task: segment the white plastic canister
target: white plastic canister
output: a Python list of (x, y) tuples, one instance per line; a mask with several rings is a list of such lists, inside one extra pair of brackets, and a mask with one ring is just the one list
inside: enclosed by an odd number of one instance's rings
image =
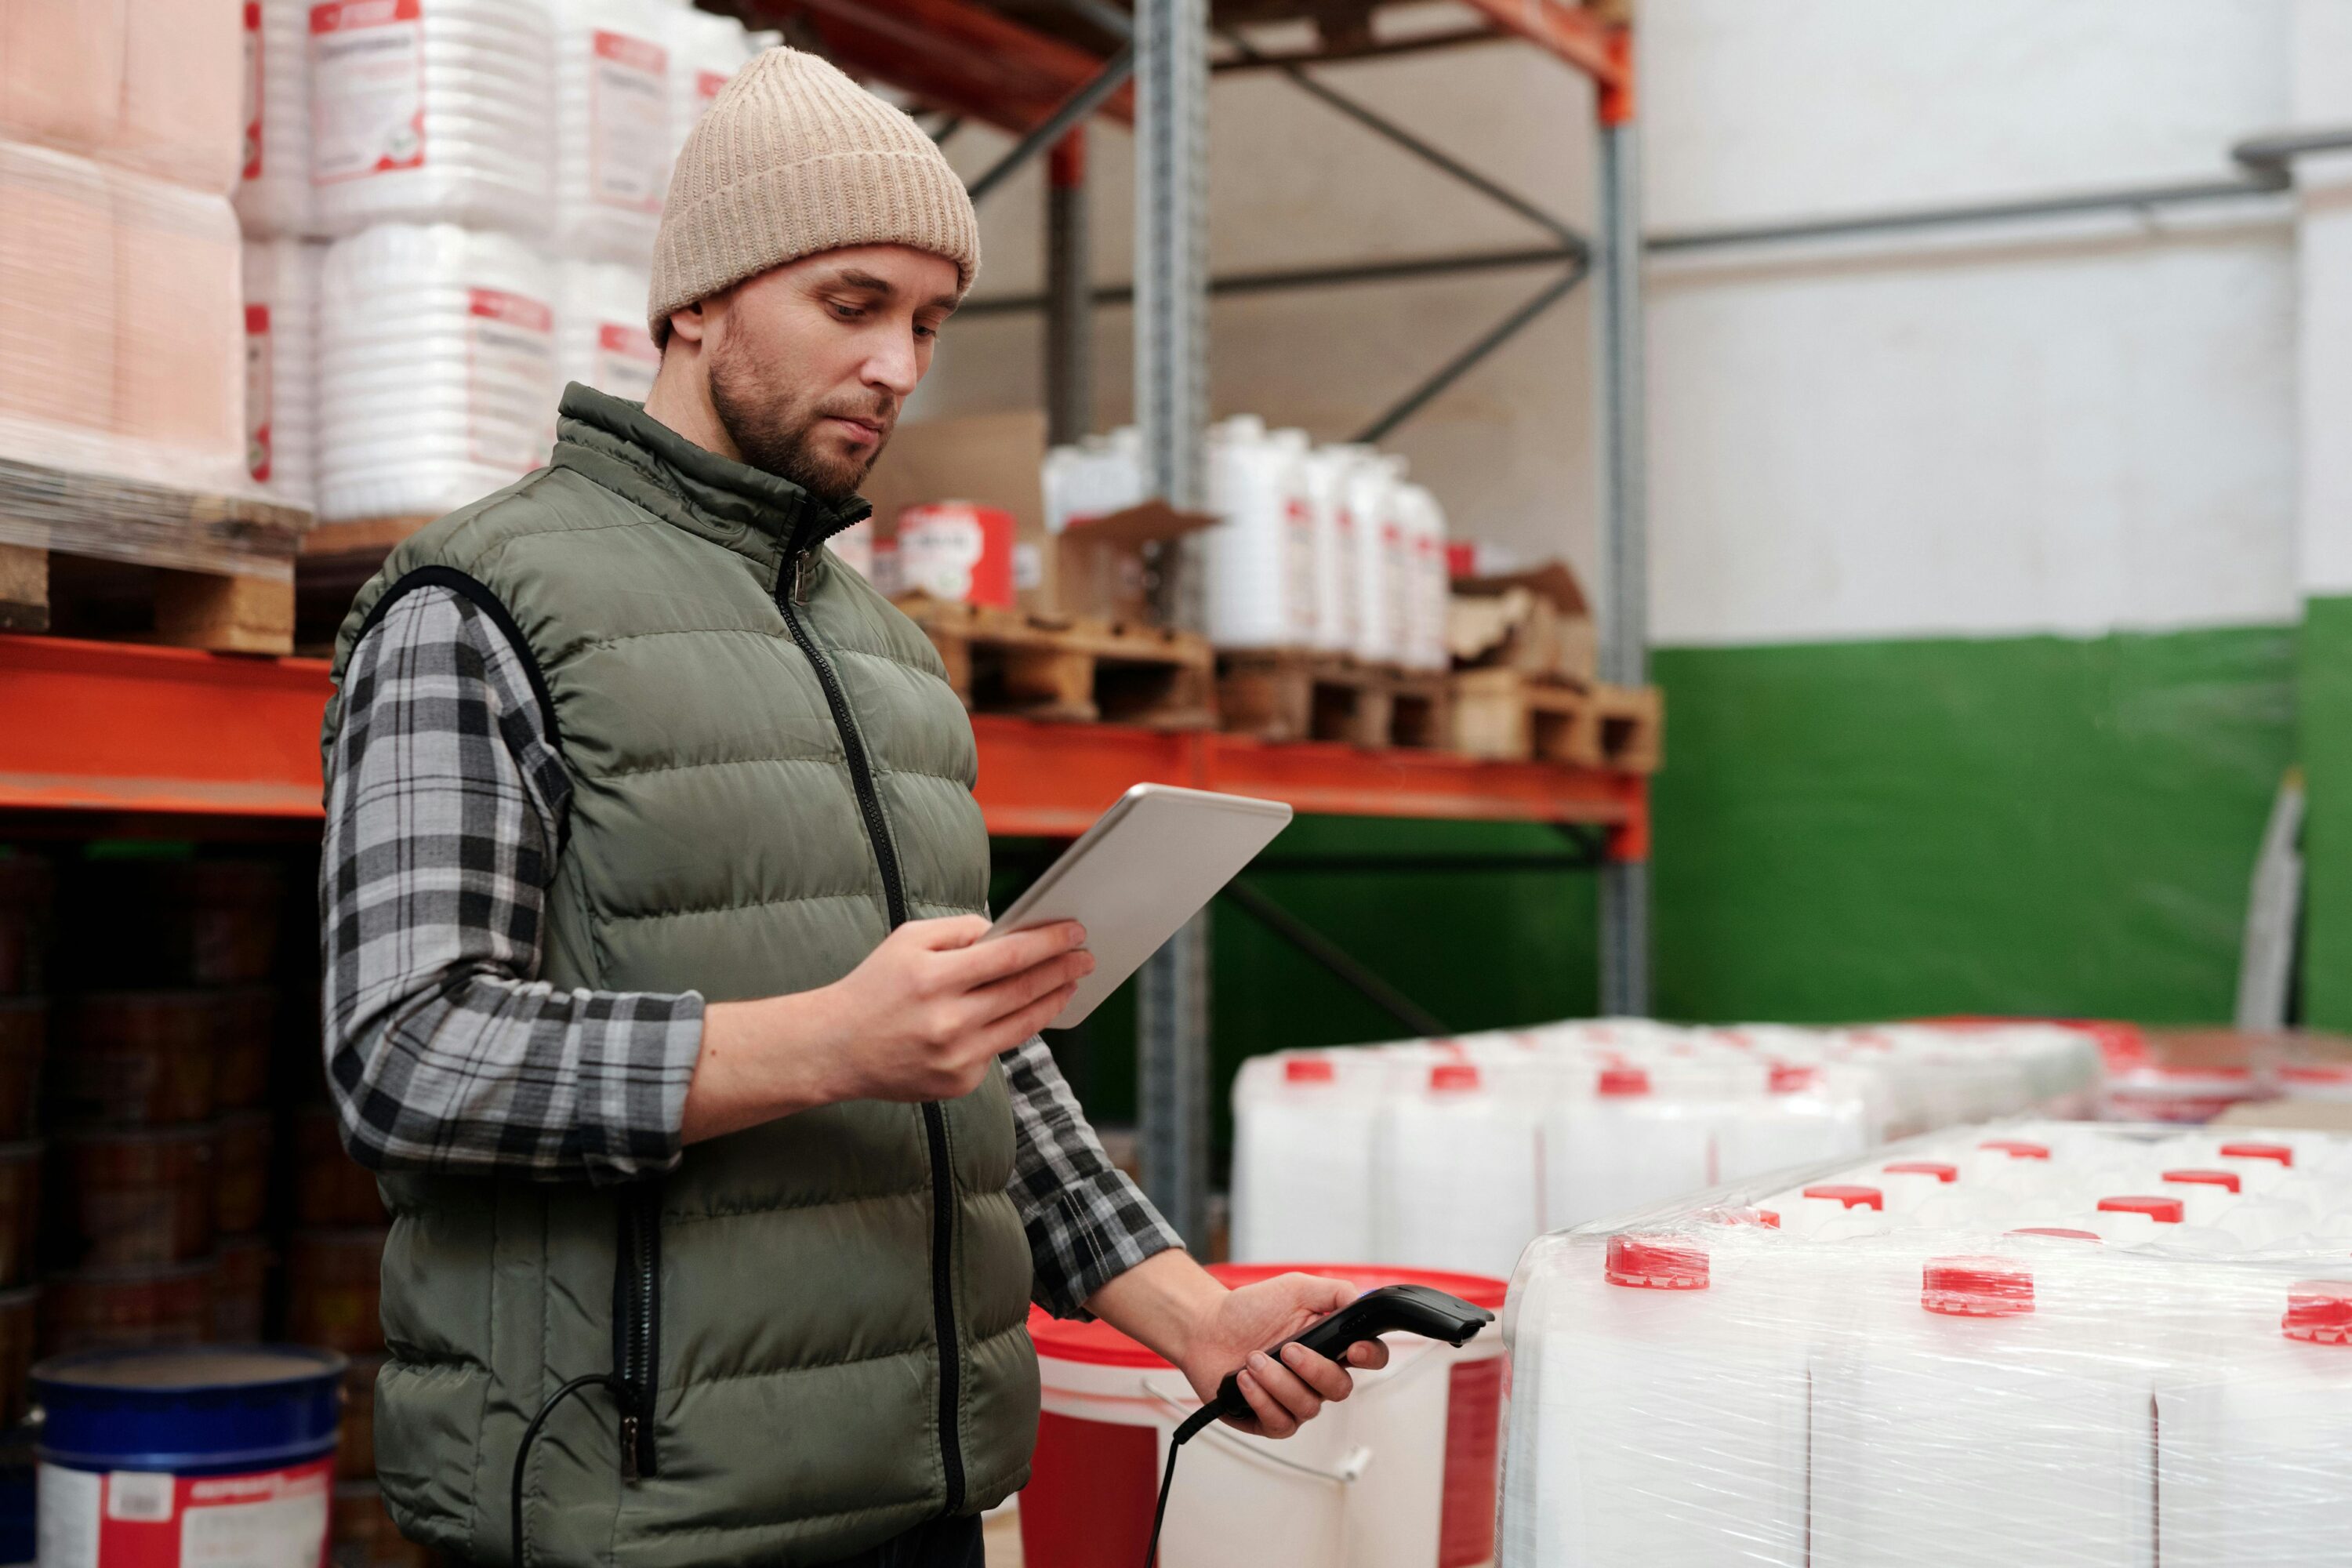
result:
[(661, 360), (646, 324), (649, 281), (645, 269), (608, 261), (572, 261), (561, 267), (557, 307), (557, 370), (560, 383), (578, 382), (623, 398), (642, 402), (650, 391)]
[(242, 229), (249, 238), (303, 236), (311, 230), (310, 134), (311, 106), (309, 88), (310, 0), (245, 0), (246, 99), (245, 161), (234, 200)]
[(1352, 652), (1356, 645), (1359, 618), (1356, 602), (1360, 528), (1351, 507), (1349, 478), (1363, 448), (1327, 445), (1309, 453), (1304, 465), (1310, 524), (1315, 537), (1316, 606), (1314, 647), (1328, 652)]
[(1352, 650), (1359, 658), (1376, 663), (1395, 663), (1401, 657), (1409, 574), (1397, 498), (1404, 460), (1364, 447), (1356, 447), (1357, 459), (1349, 469), (1346, 481), (1347, 506), (1356, 529), (1354, 594), (1356, 636)]
[(321, 271), (319, 316), (320, 515), (326, 521), (436, 513), (454, 509), (520, 478), (546, 460), (551, 444), (557, 391), (552, 279), (548, 266), (520, 242), (502, 235), (437, 226), (383, 225), (330, 247)]
[(312, 116), (310, 163), (315, 217), (324, 234), (348, 235), (369, 224), (389, 221), (451, 222), (542, 238), (552, 216), (553, 95), (550, 58), (554, 37), (545, 0), (326, 0), (310, 7), (309, 59)]
[(1234, 1089), (1233, 1256), (1240, 1262), (1316, 1256), (1375, 1257), (1373, 1139), (1390, 1060), (1370, 1051), (1331, 1051), (1253, 1058), (1244, 1064)]
[[(1391, 1338), (1388, 1368), (1356, 1373), (1356, 1391), (1291, 1437), (1276, 1443), (1213, 1426), (1189, 1442), (1178, 1461), (1160, 1550), (1160, 1568), (1223, 1568), (1236, 1563), (1280, 1563), (1298, 1568), (1479, 1568), (1491, 1562), (1504, 1374), (1501, 1336), (1492, 1328), (1459, 1350), (1407, 1336)], [(1155, 1354), (1102, 1322), (1066, 1323), (1033, 1310), (1029, 1328), (1038, 1351), (1044, 1400), (1038, 1446), (1020, 1509), (1024, 1561), (1035, 1568), (1142, 1561), (1169, 1436), (1200, 1402), (1182, 1375)], [(1314, 1264), (1306, 1270), (1346, 1279), (1363, 1289), (1401, 1282), (1426, 1283), (1491, 1309), (1502, 1305), (1499, 1279), (1372, 1266)], [(1219, 1266), (1213, 1271), (1234, 1287), (1256, 1282), (1293, 1266)]]
[(675, 26), (671, 8), (658, 0), (553, 0), (555, 99), (555, 203), (551, 240), (556, 254), (649, 268), (670, 168), (673, 120), (669, 40)]
[(1542, 1229), (1542, 1102), (1527, 1078), (1496, 1065), (1452, 1062), (1427, 1067), (1387, 1100), (1377, 1126), (1375, 1236), (1380, 1258), (1412, 1266), (1507, 1275), (1528, 1242)]
[(694, 126), (722, 88), (749, 59), (753, 47), (740, 21), (682, 5), (670, 17), (671, 94), (670, 154), (673, 159)]
[(318, 432), (316, 367), (317, 290), (323, 247), (291, 237), (273, 240), (248, 240), (244, 247), (243, 268), (247, 354), (246, 393), (248, 472), (266, 493), (306, 510), (315, 508)]
[(1413, 669), (1445, 669), (1450, 663), (1446, 637), (1450, 581), (1446, 563), (1446, 521), (1442, 508), (1427, 487), (1409, 483), (1399, 487), (1396, 510), (1402, 529), (1407, 583), (1403, 634), (1400, 662)]
[(1601, 1067), (1554, 1102), (1544, 1121), (1543, 1159), (1548, 1188), (1542, 1226), (1556, 1229), (1606, 1216), (1626, 1214), (1704, 1188), (1712, 1180), (1712, 1136), (1720, 1104), (1654, 1095), (1650, 1070), (1637, 1067)]
[(1223, 520), (1204, 535), (1207, 635), (1218, 647), (1242, 648), (1298, 647), (1311, 643), (1316, 613), (1314, 543), (1304, 467), (1306, 437), (1296, 431), (1268, 432), (1257, 417), (1239, 415), (1212, 427), (1207, 447), (1209, 508)]

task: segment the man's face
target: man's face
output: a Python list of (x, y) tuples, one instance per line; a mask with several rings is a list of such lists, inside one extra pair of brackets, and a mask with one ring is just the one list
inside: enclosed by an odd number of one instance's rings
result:
[(797, 484), (823, 500), (836, 501), (855, 493), (884, 447), (908, 397), (929, 368), (940, 328), (955, 307), (958, 274), (954, 262), (905, 247), (884, 244), (830, 251), (767, 271), (729, 291), (718, 311), (706, 309), (706, 353), (711, 401), (719, 419), (747, 463)]

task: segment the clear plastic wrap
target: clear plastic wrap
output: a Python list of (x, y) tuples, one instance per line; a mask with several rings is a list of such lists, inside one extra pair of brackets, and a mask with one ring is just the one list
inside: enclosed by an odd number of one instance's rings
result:
[(448, 222), (542, 238), (551, 219), (554, 152), (553, 30), (545, 0), (328, 0), (311, 7), (309, 64), (313, 118), (310, 171), (320, 231), (342, 237), (383, 221)]
[(669, 148), (672, 159), (720, 89), (751, 57), (759, 46), (755, 35), (747, 33), (739, 21), (679, 4), (669, 19), (671, 111)]
[(572, 261), (559, 268), (557, 310), (558, 383), (579, 382), (620, 397), (643, 402), (651, 388), (661, 360), (645, 324), (650, 280), (646, 270), (613, 262)]
[[(2022, 1121), (1929, 1133), (1857, 1163), (1831, 1163), (1701, 1194), (1673, 1207), (1539, 1239), (1520, 1259), (1505, 1319), (1512, 1377), (1501, 1515), (1503, 1568), (1743, 1563), (1841, 1568), (1919, 1563), (1969, 1568), (2048, 1563), (2155, 1568), (2245, 1568), (2344, 1562), (2352, 1542), (2352, 1141), (2324, 1136)], [(2180, 1194), (2217, 1194), (2207, 1226), (2183, 1212)]]
[(551, 249), (565, 257), (613, 261), (642, 268), (649, 267), (673, 153), (672, 34), (677, 26), (674, 8), (663, 0), (551, 0), (554, 27), (555, 199)]
[(1268, 1055), (1247, 1061), (1234, 1082), (1234, 1257), (1246, 1262), (1304, 1256), (1347, 1242), (1348, 1256), (1390, 1264), (1505, 1273), (1533, 1236), (1769, 1171), (1858, 1154), (1891, 1138), (2002, 1114), (2083, 1115), (2095, 1101), (2104, 1064), (2093, 1035), (2053, 1025), (1897, 1026), (1869, 1029), (1690, 1028), (1625, 1020), (1569, 1023), (1446, 1039)]
[(9, 0), (0, 6), (0, 138), (42, 144), (209, 194), (227, 195), (245, 160), (246, 105), (242, 7), (226, 0)]
[(558, 394), (551, 268), (525, 245), (507, 236), (443, 226), (383, 225), (329, 247), (321, 270), (319, 313), (320, 516), (325, 521), (438, 514), (499, 489), (547, 460)]
[(305, 510), (315, 510), (319, 432), (316, 369), (317, 294), (324, 246), (292, 237), (270, 240), (248, 240), (243, 248), (247, 365), (246, 401), (249, 476), (269, 496)]
[(0, 456), (65, 468), (220, 493), (246, 491), (245, 353), (237, 226), (228, 200), (45, 148), (0, 142)]
[(310, 235), (315, 225), (310, 183), (310, 0), (245, 0), (246, 95), (245, 162), (234, 197), (237, 213), (247, 237), (265, 238)]

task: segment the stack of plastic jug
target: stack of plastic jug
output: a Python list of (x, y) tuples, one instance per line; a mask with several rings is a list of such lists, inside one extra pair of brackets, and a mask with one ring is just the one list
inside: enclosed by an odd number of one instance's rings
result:
[(2148, 1568), (2162, 1563), (2295, 1565), (2333, 1560), (2352, 1536), (2352, 1141), (2337, 1136), (2042, 1122), (1950, 1130), (1761, 1186), (1722, 1189), (1618, 1227), (1546, 1237), (1520, 1260), (1505, 1322), (1514, 1368), (1502, 1521), (1506, 1568), (1643, 1563), (1858, 1565), (1930, 1561), (1960, 1568), (2047, 1561)]
[(1313, 642), (1316, 607), (1316, 541), (1307, 502), (1305, 459), (1310, 446), (1304, 431), (1269, 431), (1255, 416), (1241, 416), (1218, 423), (1208, 434), (1208, 498), (1210, 509), (1223, 520), (1205, 535), (1207, 636), (1221, 648), (1286, 648), (1308, 647)]
[(309, 56), (310, 0), (249, 0), (243, 5), (247, 70), (245, 161), (235, 196), (236, 213), (248, 239), (310, 235), (315, 227), (310, 161), (311, 140)]
[(0, 41), (0, 454), (41, 464), (217, 491), (247, 490), (244, 336), (236, 221), (228, 198), (244, 159), (245, 117), (239, 100), (243, 36), (237, 8), (197, 0), (119, 0), (108, 5), (11, 5)]
[(329, 519), (429, 515), (453, 509), (512, 481), (544, 461), (551, 441), (557, 394), (551, 268), (530, 247), (510, 237), (450, 226), (382, 225), (331, 247), (321, 274), (319, 334), (321, 431), (320, 511)]
[(1244, 1261), (1307, 1255), (1318, 1235), (1345, 1239), (1350, 1254), (1391, 1264), (1506, 1272), (1529, 1239), (1546, 1230), (1670, 1202), (1712, 1184), (1863, 1152), (1885, 1140), (1990, 1114), (2084, 1114), (2096, 1095), (2103, 1062), (2094, 1037), (2056, 1026), (1894, 1026), (1861, 1030), (1680, 1029), (1638, 1021), (1600, 1021), (1380, 1046), (1275, 1054), (1246, 1062), (1234, 1086), (1234, 1255)]
[(555, 174), (552, 253), (570, 258), (607, 260), (641, 268), (649, 267), (670, 168), (675, 103), (670, 42), (679, 29), (674, 7), (660, 0), (552, 0), (554, 30)]

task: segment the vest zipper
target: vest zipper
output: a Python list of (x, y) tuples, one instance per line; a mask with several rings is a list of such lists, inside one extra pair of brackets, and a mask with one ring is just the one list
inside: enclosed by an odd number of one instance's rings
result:
[[(962, 1506), (966, 1488), (957, 1417), (960, 1400), (959, 1338), (953, 1298), (954, 1191), (943, 1110), (936, 1101), (921, 1105), (929, 1163), (932, 1205), (932, 1285), (935, 1334), (939, 1348), (939, 1434), (945, 1489), (945, 1514), (955, 1515)], [(842, 741), (854, 789), (884, 886), (888, 923), (893, 931), (908, 918), (899, 867), (882, 811), (869, 758), (832, 663), (798, 613), (808, 531), (805, 523), (794, 530), (777, 578), (774, 599), (793, 640), (811, 663)]]
[(615, 1343), (614, 1360), (619, 1381), (614, 1394), (620, 1410), (619, 1444), (623, 1479), (632, 1481), (658, 1475), (654, 1427), (659, 1341), (660, 1189), (656, 1184), (625, 1192), (619, 1199), (614, 1314)]

